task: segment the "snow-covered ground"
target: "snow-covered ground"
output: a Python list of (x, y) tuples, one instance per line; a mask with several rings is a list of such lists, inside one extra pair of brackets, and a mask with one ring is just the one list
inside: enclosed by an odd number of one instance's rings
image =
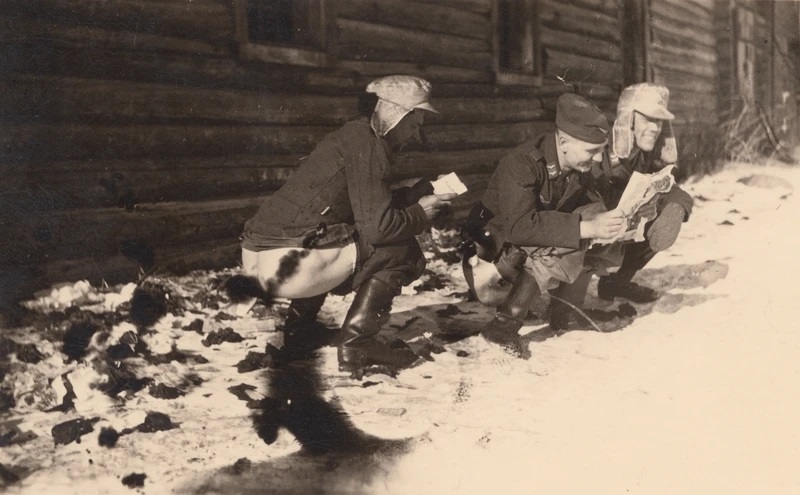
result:
[[(251, 351), (263, 352), (267, 341), (280, 345), (281, 336), (269, 317), (213, 318), (218, 312), (197, 302), (196, 313), (168, 314), (155, 325), (156, 333), (142, 337), (154, 354), (165, 354), (174, 343), (180, 351), (205, 357), (154, 363), (135, 357), (127, 359), (138, 374), (186, 392), (175, 399), (156, 398), (145, 389), (120, 393), (128, 400), (112, 399), (90, 387), (99, 376), (91, 349), (83, 361), (65, 364), (60, 341), (44, 342), (43, 329), (17, 329), (7, 333), (18, 342), (33, 342), (44, 359), (36, 364), (19, 362), (14, 354), (5, 384), (30, 397), (0, 418), (0, 439), (12, 444), (0, 448), (1, 477), (9, 493), (40, 494), (128, 493), (121, 478), (133, 473), (146, 473), (141, 493), (562, 493), (800, 493), (800, 363), (800, 338), (795, 311), (798, 237), (794, 231), (800, 200), (790, 189), (800, 186), (800, 169), (777, 166), (731, 165), (720, 173), (683, 185), (696, 199), (696, 210), (673, 249), (658, 256), (637, 279), (665, 293), (656, 304), (635, 305), (638, 316), (603, 323), (604, 333), (581, 329), (556, 334), (538, 319), (525, 328), (533, 357), (519, 361), (474, 336), (447, 345), (429, 361), (392, 377), (380, 373), (355, 380), (337, 370), (335, 348), (322, 348), (316, 363), (320, 397), (344, 410), (361, 436), (379, 437), (355, 453), (306, 454), (285, 428), (269, 446), (255, 434), (247, 403), (227, 389), (241, 384), (253, 400), (271, 394), (268, 368), (241, 373), (235, 367)], [(437, 342), (456, 331), (478, 331), (492, 311), (465, 300), (459, 266), (434, 259), (430, 266), (443, 287), (420, 292), (412, 287), (396, 300), (390, 327), (417, 346)], [(177, 428), (157, 432), (133, 431), (120, 437), (114, 447), (99, 446), (97, 437), (104, 427), (119, 431), (142, 424), (148, 411), (166, 413)], [(54, 425), (79, 417), (97, 420), (79, 442), (56, 445), (51, 433)], [(329, 324), (341, 323), (350, 299), (330, 296), (323, 311)], [(623, 302), (611, 304), (596, 299), (594, 282), (587, 303), (592, 316), (612, 315)], [(204, 346), (209, 331), (230, 327), (245, 340)], [(42, 412), (62, 401), (66, 381), (75, 389), (75, 408), (66, 412)], [(117, 341), (131, 326), (118, 322), (109, 341)], [(201, 332), (183, 328), (198, 318), (205, 322)], [(766, 174), (746, 185), (738, 179)]]

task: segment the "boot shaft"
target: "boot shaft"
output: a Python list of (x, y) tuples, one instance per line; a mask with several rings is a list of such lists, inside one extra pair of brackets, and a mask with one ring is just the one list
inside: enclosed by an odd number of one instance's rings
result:
[(372, 278), (360, 285), (345, 319), (342, 329), (347, 337), (364, 336), (372, 336), (378, 333), (381, 328), (389, 319), (393, 300), (398, 291), (380, 280)]

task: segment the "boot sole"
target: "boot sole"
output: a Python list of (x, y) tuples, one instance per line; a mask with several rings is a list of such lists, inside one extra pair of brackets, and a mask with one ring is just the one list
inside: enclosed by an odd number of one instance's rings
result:
[(666, 250), (674, 244), (678, 237), (685, 214), (683, 207), (675, 203), (668, 203), (652, 223), (648, 232), (647, 239), (653, 252), (660, 252)]
[(388, 360), (378, 361), (380, 360), (371, 360), (363, 356), (360, 349), (349, 349), (340, 347), (338, 352), (339, 370), (344, 371), (351, 372), (371, 366), (386, 366), (401, 369), (406, 369), (416, 362), (420, 357), (411, 350), (404, 360), (396, 362), (388, 362)]

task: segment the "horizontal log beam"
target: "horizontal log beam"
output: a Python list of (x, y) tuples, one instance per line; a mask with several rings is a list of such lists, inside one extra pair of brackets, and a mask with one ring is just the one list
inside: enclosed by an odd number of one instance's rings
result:
[(649, 51), (649, 63), (653, 66), (657, 66), (671, 71), (678, 72), (704, 79), (715, 80), (717, 71), (716, 65), (711, 65), (706, 62), (700, 63), (689, 63), (685, 57), (667, 52), (658, 47), (652, 47)]
[(493, 98), (489, 99), (467, 98), (439, 98), (434, 101), (434, 105), (441, 113), (440, 121), (449, 124), (480, 123), (522, 122), (539, 120), (544, 114), (540, 100), (533, 98)]
[(717, 55), (717, 50), (716, 46), (710, 46), (700, 43), (693, 39), (674, 35), (673, 33), (659, 29), (653, 29), (651, 44), (667, 48), (685, 49), (692, 50), (697, 50), (702, 52)]
[[(698, 31), (702, 33), (713, 33), (714, 29), (714, 18), (710, 15), (697, 16), (681, 7), (666, 4), (663, 0), (651, 3), (650, 12), (653, 20), (659, 20), (672, 25), (677, 28)], [(680, 5), (687, 5), (682, 3)]]
[(163, 35), (107, 29), (87, 26), (67, 26), (59, 24), (55, 20), (40, 21), (4, 16), (0, 16), (0, 41), (46, 39), (50, 42), (63, 44), (68, 46), (97, 47), (107, 50), (116, 49), (131, 49), (152, 52), (165, 52), (186, 53), (195, 55), (226, 56), (232, 55), (228, 46), (212, 44), (204, 41)]
[(622, 63), (604, 61), (546, 48), (545, 53), (545, 70), (548, 75), (557, 76), (565, 82), (573, 85), (577, 88), (578, 83), (585, 81), (601, 83), (607, 85), (621, 85), (623, 77)]
[(514, 147), (528, 139), (546, 131), (550, 130), (555, 126), (550, 122), (525, 122), (527, 123), (504, 124), (449, 125), (431, 126), (424, 129), (425, 135), (433, 150), (438, 151)]
[(714, 48), (716, 45), (716, 40), (714, 34), (714, 26), (711, 25), (704, 29), (698, 29), (670, 19), (662, 18), (654, 15), (650, 20), (651, 26), (653, 30), (660, 30), (668, 33), (674, 36), (694, 41), (695, 43)]
[[(493, 0), (446, 0), (446, 5), (453, 8), (461, 9), (487, 16), (491, 13)], [(416, 0), (417, 2), (429, 5), (442, 5), (442, 0)]]
[(709, 12), (714, 12), (715, 6), (715, 0), (686, 0), (687, 3), (693, 4)]
[(654, 51), (665, 53), (684, 59), (684, 63), (688, 65), (702, 64), (707, 65), (716, 65), (717, 61), (717, 57), (716, 50), (706, 47), (695, 48), (697, 47), (687, 48), (678, 46), (671, 44), (655, 44), (650, 48)]
[(231, 155), (223, 157), (191, 157), (174, 159), (92, 160), (16, 164), (0, 166), (5, 179), (0, 188), (0, 196), (5, 207), (24, 215), (46, 210), (97, 207), (132, 207), (137, 204), (164, 201), (197, 201), (247, 194), (264, 193), (278, 189), (291, 175), (299, 163), (302, 155)]
[(684, 91), (691, 91), (708, 94), (712, 98), (718, 89), (717, 82), (711, 78), (693, 77), (686, 77), (686, 74), (659, 67), (652, 67), (653, 76), (653, 82), (667, 86), (672, 94), (678, 93)]
[(620, 13), (619, 1), (615, 0), (571, 0), (571, 3), (583, 8), (595, 11), (601, 12), (611, 17), (618, 17)]
[(491, 46), (486, 41), (433, 33), (425, 33), (413, 30), (344, 19), (337, 19), (336, 24), (338, 28), (337, 52), (342, 59), (361, 59), (375, 61), (413, 62), (417, 63), (489, 70), (491, 66)]
[(0, 44), (0, 63), (5, 70), (0, 72), (0, 79), (15, 73), (33, 75), (52, 75), (109, 80), (120, 80), (163, 83), (178, 87), (248, 88), (264, 91), (302, 92), (311, 90), (319, 92), (342, 94), (342, 87), (349, 84), (348, 79), (341, 75), (327, 75), (304, 68), (283, 66), (277, 71), (273, 65), (261, 64), (247, 64), (233, 58), (201, 57), (175, 53), (161, 53), (156, 56), (149, 52), (116, 50), (112, 48), (65, 46), (59, 42), (46, 39), (15, 40)]
[(370, 78), (383, 76), (387, 74), (405, 74), (418, 76), (433, 82), (489, 83), (493, 81), (493, 76), (489, 71), (412, 63), (347, 60), (341, 60), (335, 65), (339, 70), (352, 73)]
[(410, 153), (398, 161), (394, 175), (398, 179), (417, 177), (429, 177), (452, 172), (456, 172), (459, 176), (471, 174), (484, 174), (493, 172), (497, 164), (502, 157), (511, 152), (512, 147), (496, 148), (430, 153)]
[(31, 118), (78, 121), (117, 122), (128, 120), (143, 121), (220, 121), (259, 124), (298, 124), (338, 125), (359, 114), (356, 97), (308, 96), (289, 94), (276, 94), (265, 91), (204, 89), (169, 85), (119, 81), (70, 78), (16, 76), (9, 80), (8, 91), (0, 93), (0, 118), (12, 116)]
[(539, 18), (544, 26), (563, 31), (593, 36), (619, 43), (621, 37), (620, 21), (617, 17), (555, 0), (545, 0), (540, 4)]
[(259, 196), (233, 200), (142, 205), (131, 211), (116, 209), (85, 209), (29, 215), (23, 218), (12, 217), (4, 219), (7, 235), (0, 239), (0, 267), (41, 263), (57, 259), (78, 259), (84, 257), (103, 258), (133, 252), (144, 256), (143, 247), (154, 249), (169, 246), (176, 246), (215, 239), (235, 239), (241, 232), (245, 221), (253, 215), (263, 199)]
[(157, 34), (205, 40), (217, 43), (233, 40), (233, 24), (232, 13), (228, 6), (212, 2), (145, 2), (132, 0), (15, 0), (4, 0), (0, 5), (0, 15), (40, 20), (54, 21), (60, 24), (102, 27), (123, 31)]
[(656, 0), (651, 3), (651, 10), (655, 13), (661, 14), (664, 11), (669, 11), (672, 18), (681, 19), (686, 19), (686, 22), (693, 22), (706, 24), (713, 21), (714, 15), (713, 9), (709, 9), (687, 0)]
[(0, 162), (23, 162), (93, 158), (146, 158), (156, 156), (223, 156), (229, 154), (307, 153), (326, 134), (336, 129), (332, 127), (242, 126), (238, 127), (203, 125), (115, 125), (61, 124), (8, 124), (0, 124)]
[(426, 4), (403, 0), (337, 0), (336, 11), (338, 16), (347, 19), (414, 29), (414, 30), (427, 31), (483, 40), (490, 41), (492, 36), (493, 26), (488, 16), (457, 8), (447, 4)]
[(558, 50), (575, 54), (611, 61), (621, 61), (621, 52), (619, 44), (596, 38), (587, 35), (574, 33), (551, 28), (543, 27), (540, 32), (542, 46), (554, 48)]

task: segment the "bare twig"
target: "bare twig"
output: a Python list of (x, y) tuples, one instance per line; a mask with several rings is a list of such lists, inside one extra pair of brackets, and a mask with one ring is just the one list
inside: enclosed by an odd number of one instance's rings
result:
[(589, 322), (593, 326), (595, 330), (602, 333), (603, 332), (597, 324), (582, 310), (573, 304), (557, 296), (551, 294), (550, 297), (563, 303), (569, 306)]

